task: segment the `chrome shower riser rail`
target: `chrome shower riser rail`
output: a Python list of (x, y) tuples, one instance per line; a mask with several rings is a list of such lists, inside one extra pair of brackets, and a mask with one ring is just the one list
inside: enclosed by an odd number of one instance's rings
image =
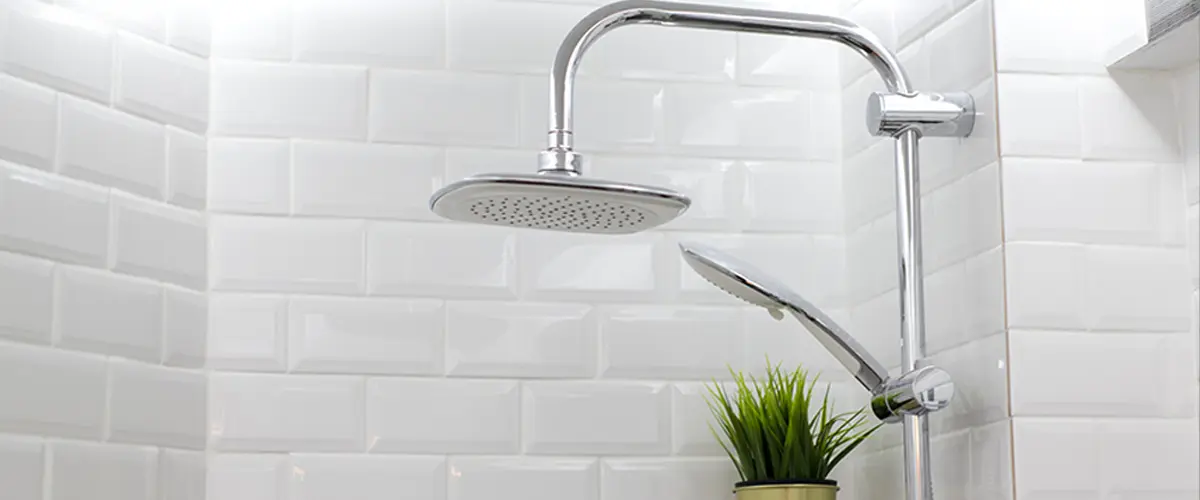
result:
[[(870, 133), (896, 138), (896, 180), (902, 351), (902, 371), (906, 376), (925, 367), (920, 202), (918, 171), (918, 139), (923, 136), (967, 137), (973, 127), (975, 110), (970, 95), (963, 93), (938, 94), (915, 92), (897, 58), (873, 33), (847, 20), (830, 16), (644, 0), (625, 0), (601, 7), (581, 20), (567, 35), (557, 52), (551, 75), (549, 147), (539, 157), (539, 174), (580, 175), (583, 157), (574, 151), (573, 124), (574, 77), (586, 51), (599, 37), (623, 25), (646, 24), (824, 39), (847, 46), (866, 58), (884, 81), (889, 93), (873, 93), (868, 104), (867, 126)], [(927, 419), (923, 412), (906, 413), (902, 407), (896, 410), (903, 415), (905, 460), (905, 499), (910, 500), (933, 500), (929, 455), (930, 447)], [(887, 387), (901, 402), (905, 394), (912, 395), (912, 386)], [(904, 375), (896, 380), (903, 385)]]

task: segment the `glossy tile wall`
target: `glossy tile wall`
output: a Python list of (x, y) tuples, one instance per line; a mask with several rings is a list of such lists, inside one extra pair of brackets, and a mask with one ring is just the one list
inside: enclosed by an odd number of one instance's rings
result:
[(136, 500), (201, 500), (205, 498), (206, 376), (203, 371), (206, 346), (206, 132), (208, 117), (208, 27), (206, 18), (181, 3), (169, 9), (148, 2), (139, 10), (111, 9), (115, 2), (44, 1), (0, 1), (0, 479), (0, 496), (6, 500), (62, 500), (82, 498)]
[[(935, 494), (938, 498), (984, 500), (1012, 499), (1005, 325), (1003, 295), (1004, 283), (991, 0), (895, 2), (887, 0), (844, 1), (842, 14), (876, 32), (899, 56), (918, 91), (968, 91), (974, 96), (979, 113), (974, 133), (967, 139), (928, 138), (921, 141), (921, 181), (925, 276), (927, 351), (932, 361), (950, 372), (956, 381), (956, 400), (947, 410), (930, 417), (933, 440), (932, 459)], [(870, 137), (862, 125), (868, 93), (884, 90), (882, 82), (860, 57), (846, 50), (841, 55), (844, 227), (847, 240), (846, 266), (851, 332), (895, 371), (899, 365), (899, 309), (895, 203), (894, 140)], [(904, 482), (899, 426), (884, 428), (869, 446), (871, 451), (856, 458), (851, 497), (865, 500), (896, 497)]]
[[(578, 87), (577, 142), (595, 176), (672, 186), (694, 197), (693, 210), (663, 230), (619, 238), (509, 230), (438, 221), (427, 210), (428, 195), (445, 183), (478, 171), (532, 172), (546, 133), (547, 72), (564, 33), (600, 0), (325, 0), (297, 2), (279, 0), (243, 3), (214, 13), (210, 157), (211, 265), (209, 499), (290, 500), (417, 498), (424, 500), (656, 499), (680, 494), (696, 500), (729, 498), (733, 469), (708, 432), (702, 384), (736, 369), (762, 367), (765, 358), (824, 369), (845, 401), (858, 401), (846, 375), (796, 324), (778, 323), (716, 291), (682, 264), (674, 243), (692, 239), (727, 248), (770, 269), (840, 318), (848, 319), (845, 284), (838, 57), (832, 44), (642, 26), (623, 28), (600, 41), (584, 60)], [(750, 6), (832, 12), (835, 1), (744, 1)]]
[(1196, 295), (1195, 247), (1196, 211), (1198, 101), (1195, 67), (1179, 73), (1106, 71), (1106, 51), (1124, 31), (1125, 24), (1139, 20), (1139, 2), (1056, 1), (1054, 8), (1033, 0), (995, 0), (1007, 287), (1016, 498), (1022, 500), (1049, 498), (1194, 498), (1200, 494), (1197, 395), (1195, 315)]

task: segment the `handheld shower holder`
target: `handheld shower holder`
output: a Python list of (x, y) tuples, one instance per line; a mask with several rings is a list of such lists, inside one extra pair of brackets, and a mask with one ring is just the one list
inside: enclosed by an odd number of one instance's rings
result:
[(961, 92), (933, 93), (929, 92), (916, 92), (908, 94), (873, 92), (867, 102), (866, 122), (868, 130), (874, 136), (894, 136), (908, 130), (915, 130), (921, 137), (967, 137), (973, 130), (976, 112), (973, 98), (969, 93)]
[(901, 421), (905, 415), (920, 416), (947, 408), (954, 396), (954, 385), (948, 372), (932, 365), (926, 365), (899, 376), (888, 380), (872, 391), (870, 406), (874, 415), (883, 422), (894, 423)]

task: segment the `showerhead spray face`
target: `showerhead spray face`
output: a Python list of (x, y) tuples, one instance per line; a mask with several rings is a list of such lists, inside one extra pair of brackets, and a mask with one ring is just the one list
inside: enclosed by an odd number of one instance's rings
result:
[(514, 227), (598, 234), (625, 234), (638, 232), (662, 225), (681, 215), (690, 206), (690, 200), (684, 195), (664, 188), (606, 181), (555, 173), (544, 173), (535, 175), (511, 174), (485, 174), (469, 177), (444, 187), (432, 196), (430, 203), (431, 210), (440, 216), (451, 220)]

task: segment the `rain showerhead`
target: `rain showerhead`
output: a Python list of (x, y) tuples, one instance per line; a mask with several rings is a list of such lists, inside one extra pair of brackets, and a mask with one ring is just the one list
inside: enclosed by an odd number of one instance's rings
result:
[(681, 215), (690, 206), (690, 200), (684, 195), (664, 188), (599, 180), (557, 173), (544, 173), (535, 175), (513, 174), (489, 174), (475, 175), (446, 186), (433, 195), (430, 202), (431, 210), (442, 217), (458, 221), (526, 228), (574, 232), (608, 234), (629, 234), (659, 226)]

